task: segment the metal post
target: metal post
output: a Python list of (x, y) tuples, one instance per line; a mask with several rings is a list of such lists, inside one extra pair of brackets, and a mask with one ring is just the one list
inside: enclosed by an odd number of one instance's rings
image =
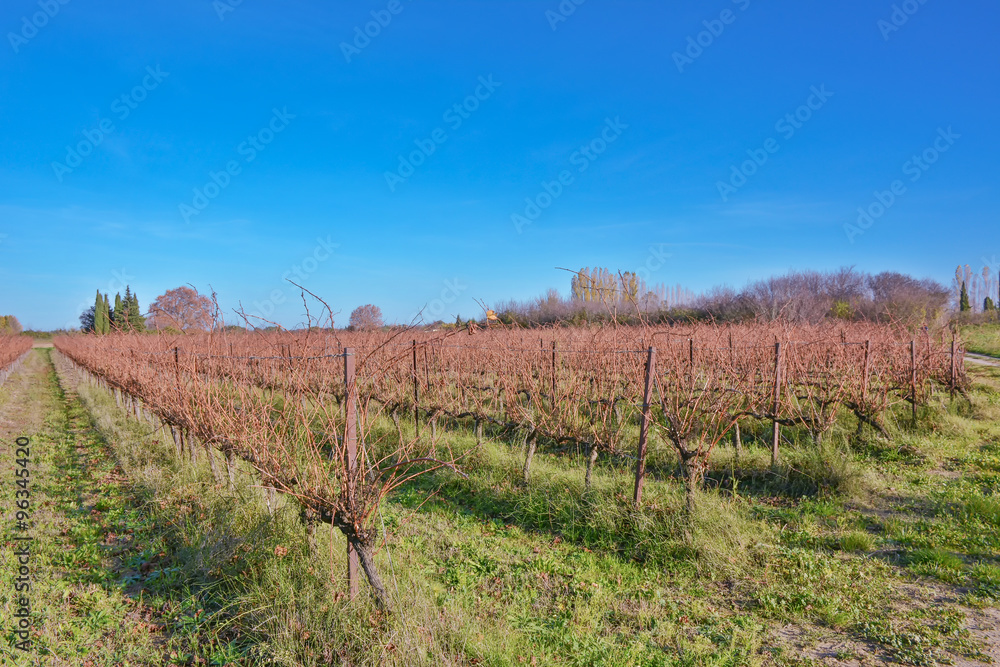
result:
[(911, 371), (912, 419), (915, 425), (917, 418), (917, 397), (916, 382), (917, 378), (916, 363), (916, 341), (912, 339), (910, 344), (911, 360)]

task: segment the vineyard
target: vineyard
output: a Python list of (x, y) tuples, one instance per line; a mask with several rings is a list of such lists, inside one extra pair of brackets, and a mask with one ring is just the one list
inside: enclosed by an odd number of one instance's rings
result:
[(32, 339), (25, 336), (0, 336), (0, 386), (4, 383), (11, 372), (13, 372), (20, 363), (25, 357), (32, 347)]
[(252, 466), (265, 486), (294, 498), (307, 525), (324, 522), (340, 530), (350, 543), (349, 582), (356, 594), (359, 564), (384, 607), (390, 602), (372, 555), (381, 540), (374, 521), (382, 500), (421, 475), (446, 467), (461, 476), (464, 453), (453, 454), (442, 434), (449, 429), (470, 430), (481, 444), (485, 433), (523, 443), (523, 483), (530, 486), (532, 461), (538, 451), (585, 453), (587, 489), (600, 454), (625, 462), (636, 471), (631, 503), (641, 506), (647, 451), (673, 451), (685, 483), (688, 513), (693, 512), (697, 487), (702, 483), (713, 450), (723, 441), (741, 449), (741, 423), (770, 423), (771, 466), (781, 461), (782, 429), (803, 431), (817, 446), (840, 418), (853, 418), (858, 428), (886, 434), (886, 419), (903, 403), (911, 415), (936, 392), (964, 392), (967, 384), (961, 348), (948, 338), (923, 332), (917, 339), (889, 326), (862, 324), (811, 326), (763, 325), (527, 330), (498, 329), (449, 333), (304, 331), (275, 334), (155, 336), (126, 335), (61, 337), (55, 347), (114, 393), (119, 405), (169, 431), (179, 454), (203, 451), (219, 481), (240, 460)]

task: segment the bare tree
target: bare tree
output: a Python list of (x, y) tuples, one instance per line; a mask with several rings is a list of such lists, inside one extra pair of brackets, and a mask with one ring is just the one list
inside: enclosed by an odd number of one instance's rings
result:
[(149, 316), (149, 325), (153, 328), (160, 330), (170, 327), (183, 331), (194, 330), (210, 330), (214, 320), (213, 314), (214, 306), (211, 300), (189, 287), (183, 286), (168, 291), (154, 300), (150, 307)]
[(353, 330), (359, 330), (359, 331), (376, 329), (380, 328), (384, 325), (382, 313), (379, 307), (372, 304), (366, 304), (355, 309), (351, 314), (349, 320), (349, 328)]

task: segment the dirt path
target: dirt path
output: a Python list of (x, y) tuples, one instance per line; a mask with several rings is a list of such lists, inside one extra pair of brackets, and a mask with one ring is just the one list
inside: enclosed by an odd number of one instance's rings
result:
[(1000, 366), (1000, 359), (995, 358), (984, 355), (981, 355), (967, 352), (965, 356), (966, 361), (979, 365), (994, 366)]
[[(130, 594), (127, 564), (141, 562), (143, 532), (131, 492), (75, 395), (63, 392), (47, 349), (37, 349), (29, 357), (20, 371), (10, 378), (0, 392), (0, 441), (4, 443), (0, 495), (4, 509), (4, 556), (0, 571), (0, 613), (5, 641), (0, 644), (0, 663), (7, 665), (128, 665), (183, 664), (170, 661), (161, 610)], [(15, 438), (28, 438), (26, 451), (15, 452)], [(19, 522), (14, 502), (21, 501), (26, 516)], [(30, 582), (30, 587), (15, 591), (16, 581)], [(9, 631), (16, 623), (25, 628), (21, 633)]]

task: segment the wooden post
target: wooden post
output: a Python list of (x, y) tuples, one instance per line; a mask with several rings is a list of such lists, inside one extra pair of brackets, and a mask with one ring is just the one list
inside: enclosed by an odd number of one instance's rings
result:
[(689, 367), (692, 384), (694, 383), (695, 376), (694, 357), (694, 343), (693, 338), (689, 338)]
[(779, 458), (780, 425), (778, 421), (782, 380), (781, 375), (781, 342), (775, 342), (775, 373), (773, 402), (772, 455), (771, 464), (773, 468), (778, 466)]
[[(346, 422), (344, 443), (345, 449), (347, 473), (348, 497), (353, 499), (357, 491), (357, 394), (355, 382), (355, 362), (354, 349), (349, 347), (344, 350)], [(347, 553), (348, 557), (348, 587), (350, 599), (355, 599), (359, 591), (359, 564), (358, 555), (352, 543), (348, 541)]]
[(426, 386), (427, 384), (426, 390), (430, 391), (429, 363), (429, 343), (423, 343), (424, 359), (425, 381)]
[(557, 361), (557, 343), (554, 339), (552, 342), (551, 365), (551, 380), (552, 402), (553, 412), (557, 411), (557, 377), (556, 373)]
[(417, 343), (415, 339), (412, 342), (412, 357), (413, 379), (414, 416), (415, 428), (415, 434), (419, 437), (419, 383), (418, 372), (417, 349)]
[(871, 341), (870, 339), (865, 342), (864, 371), (861, 401), (862, 399), (862, 406), (866, 405), (867, 396), (869, 387), (870, 371), (870, 363)]
[(177, 430), (174, 425), (170, 425), (170, 430), (175, 447), (178, 460), (182, 455), (182, 444)]
[(462, 406), (463, 410), (468, 411), (468, 406), (467, 393), (463, 378), (463, 364), (462, 347), (457, 347), (458, 365), (458, 383), (460, 388), (462, 399)]
[(915, 425), (917, 418), (917, 398), (916, 381), (917, 377), (916, 362), (916, 341), (912, 339), (910, 344), (911, 360), (911, 373), (912, 419)]
[(634, 503), (637, 508), (641, 502), (645, 471), (645, 466), (650, 418), (650, 406), (652, 395), (653, 378), (655, 373), (655, 348), (649, 346), (646, 366), (644, 390), (637, 457), (634, 492)]
[(951, 342), (950, 351), (950, 368), (949, 383), (951, 400), (954, 402), (956, 386), (956, 367), (955, 363), (956, 353), (956, 342), (954, 337)]

